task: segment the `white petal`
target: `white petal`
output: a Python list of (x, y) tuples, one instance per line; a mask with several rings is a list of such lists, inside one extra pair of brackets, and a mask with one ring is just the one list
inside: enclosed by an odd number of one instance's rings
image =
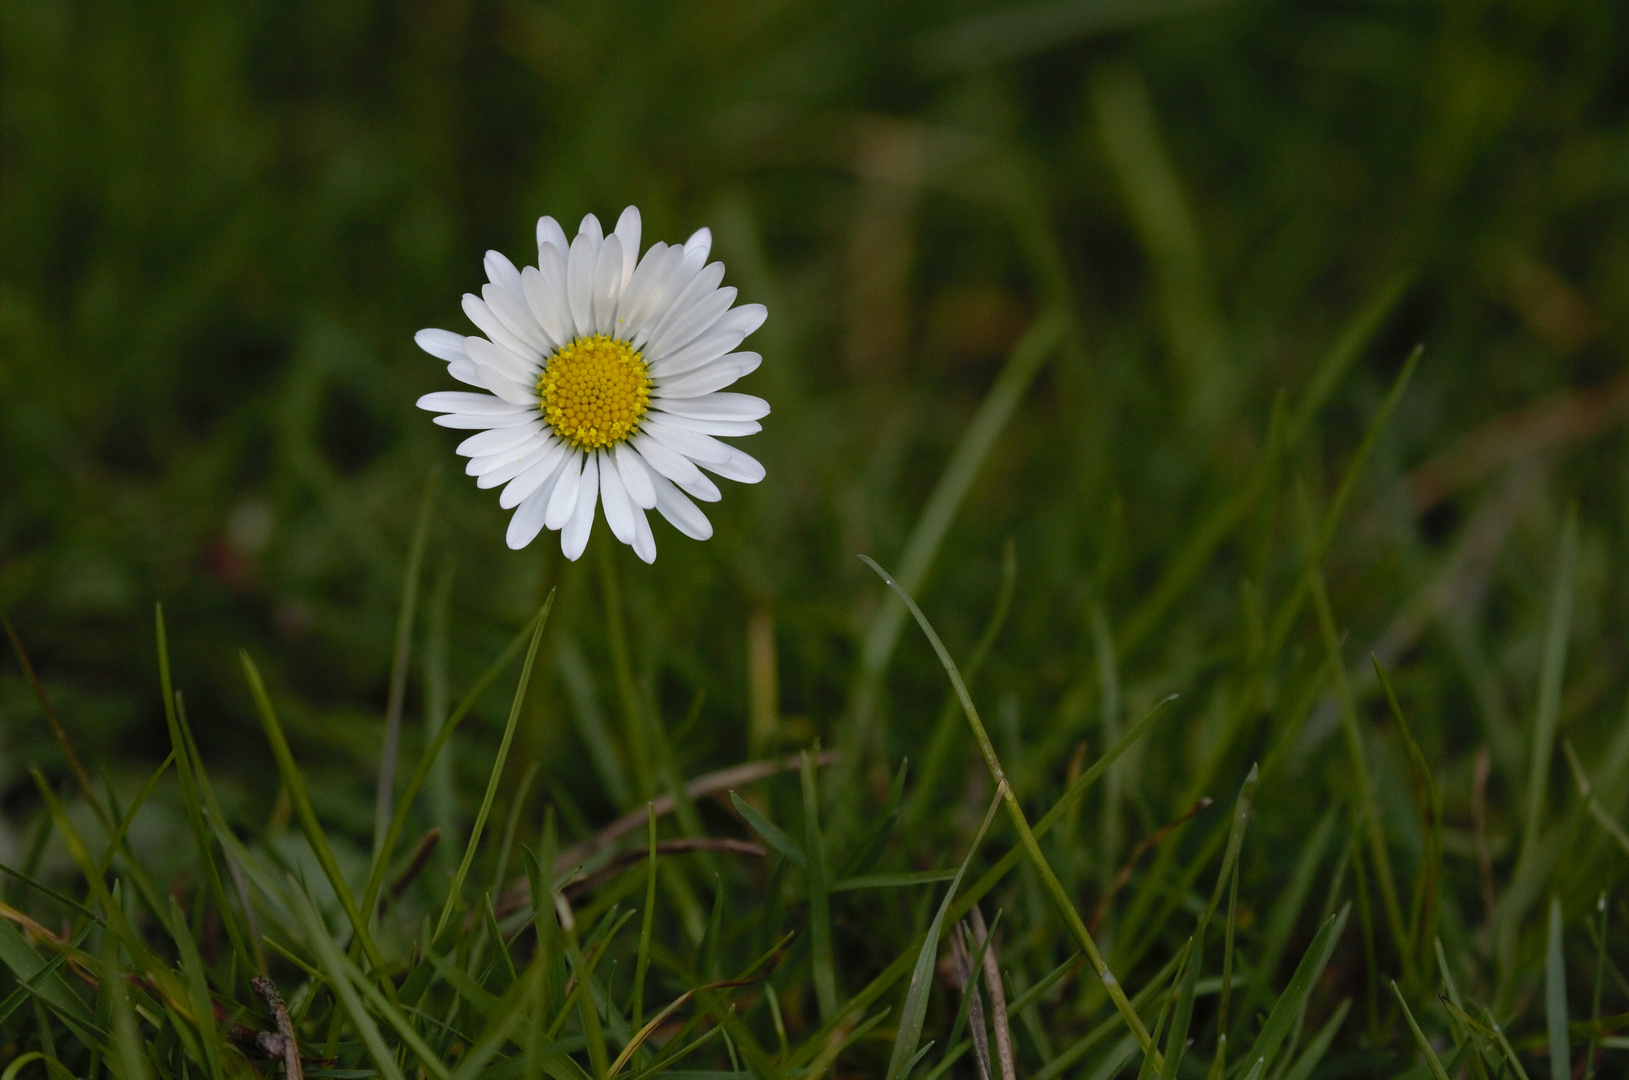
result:
[(526, 424), (536, 417), (536, 410), (532, 408), (525, 408), (506, 415), (454, 413), (435, 417), (432, 422), (439, 426), (454, 429), (488, 429), (508, 427)]
[(695, 231), (684, 244), (686, 256), (696, 261), (697, 266), (705, 265), (712, 243), (712, 235), (709, 228), (703, 227)]
[(731, 421), (694, 418), (663, 413), (664, 422), (672, 426), (713, 436), (738, 437), (756, 434), (762, 430), (762, 425), (755, 421)]
[(708, 436), (680, 429), (655, 421), (651, 414), (647, 414), (646, 422), (642, 425), (645, 431), (662, 444), (699, 463), (720, 463), (728, 459), (730, 447)]
[(704, 513), (672, 484), (664, 478), (655, 478), (656, 508), (666, 520), (686, 536), (699, 540), (708, 540), (712, 535), (712, 527)]
[(482, 337), (472, 336), (464, 339), (466, 353), (469, 359), (479, 366), (487, 367), (513, 381), (522, 383), (535, 381), (541, 366), (537, 360), (521, 356)]
[(741, 367), (741, 373), (743, 377), (755, 371), (761, 366), (762, 358), (758, 352), (743, 351), (731, 355)]
[(497, 250), (488, 250), (483, 261), (483, 266), (491, 283), (518, 296), (520, 280), (519, 272), (511, 260)]
[[(472, 455), (465, 468), (467, 475), (479, 476), (496, 471), (511, 464), (533, 458), (538, 451), (543, 449), (549, 444), (543, 435), (529, 434), (526, 439), (518, 443), (482, 454)], [(495, 486), (501, 480), (482, 486)], [(521, 470), (517, 469), (510, 476), (517, 475)]]
[(543, 527), (544, 511), (548, 496), (548, 491), (540, 489), (529, 499), (521, 503), (519, 507), (511, 518), (506, 535), (507, 545), (514, 550), (519, 550), (529, 544)]
[(562, 256), (569, 250), (569, 242), (558, 222), (550, 216), (545, 215), (539, 219), (537, 226), (537, 238), (540, 254), (546, 245), (555, 247)]
[(620, 242), (623, 255), (623, 268), (621, 287), (625, 288), (631, 279), (637, 263), (642, 226), (640, 214), (637, 207), (629, 205), (621, 214), (614, 231)]
[(538, 395), (533, 387), (515, 381), (500, 373), (490, 366), (476, 364), (474, 370), (475, 378), (480, 384), (502, 400), (515, 406), (530, 406), (535, 408), (538, 402)]
[(632, 547), (638, 557), (647, 564), (653, 564), (657, 554), (655, 541), (653, 532), (643, 509), (635, 508), (633, 514), (636, 532)]
[(651, 355), (654, 360), (660, 360), (702, 337), (729, 309), (735, 300), (738, 291), (733, 287), (724, 287), (700, 299), (681, 315), (676, 317), (651, 340)]
[(463, 341), (462, 336), (449, 331), (438, 329), (424, 329), (417, 332), (414, 337), (415, 343), (424, 351), (437, 358), (450, 363), (464, 358)]
[(423, 395), (416, 402), (417, 407), (434, 412), (455, 413), (498, 416), (520, 412), (516, 407), (487, 394), (456, 391), (441, 391)]
[(591, 301), (595, 253), (593, 244), (588, 237), (580, 233), (572, 243), (567, 263), (566, 282), (566, 293), (570, 312), (578, 334), (592, 334), (592, 310)]
[(466, 438), (455, 448), (458, 454), (471, 457), (500, 453), (529, 441), (542, 433), (543, 425), (540, 419), (530, 424), (518, 427), (494, 429)]
[(746, 335), (737, 328), (722, 325), (729, 319), (729, 312), (705, 332), (684, 347), (668, 353), (652, 363), (650, 369), (653, 377), (668, 377), (681, 375), (728, 354), (743, 342)]
[[(477, 487), (484, 490), (506, 484), (537, 464), (549, 458), (554, 450), (550, 442), (541, 442), (529, 452), (504, 463), (498, 454), (488, 460), (495, 462), (481, 469), (477, 475)], [(475, 465), (477, 461), (471, 461), (471, 467)]]
[(562, 552), (568, 559), (574, 561), (579, 558), (585, 548), (592, 529), (599, 486), (595, 459), (591, 455), (587, 460), (582, 482), (578, 485), (577, 502), (570, 520), (561, 531)]
[(570, 518), (577, 503), (577, 490), (582, 478), (584, 456), (579, 450), (570, 456), (551, 497), (545, 524), (551, 529), (560, 529)]
[(715, 393), (700, 397), (662, 400), (657, 407), (666, 413), (700, 419), (711, 419), (735, 421), (756, 420), (768, 415), (771, 411), (768, 403), (763, 399), (750, 395), (735, 393)]
[(468, 385), (481, 386), (478, 377), (476, 366), (473, 362), (466, 358), (461, 358), (448, 364), (448, 374), (455, 379)]
[(579, 228), (579, 236), (588, 238), (596, 254), (603, 241), (604, 235), (602, 226), (595, 215), (591, 213), (582, 218)]
[[(551, 452), (532, 464), (508, 483), (500, 495), (499, 503), (501, 508), (509, 508), (517, 505), (540, 490), (552, 491), (552, 483), (557, 480), (567, 455), (565, 445), (551, 439)], [(547, 494), (543, 506), (539, 510), (540, 524), (546, 509)]]
[(518, 354), (523, 355), (531, 351), (523, 341), (505, 326), (500, 318), (488, 306), (482, 298), (466, 293), (463, 297), (462, 307), (466, 315), (488, 338)]
[(521, 275), (517, 271), (514, 292), (492, 285), (483, 286), (482, 295), (489, 308), (496, 314), (510, 332), (533, 352), (540, 354), (549, 351), (549, 342), (541, 327), (524, 300)]
[[(648, 328), (644, 340), (654, 342), (665, 334), (668, 327), (686, 316), (697, 305), (716, 292), (724, 274), (724, 266), (720, 263), (713, 263), (703, 269), (688, 280), (667, 305), (665, 310), (653, 316), (655, 320)], [(660, 359), (661, 353), (652, 353), (652, 359)], [(687, 342), (677, 342), (676, 347)], [(681, 277), (684, 268), (681, 262)]]
[(615, 328), (615, 313), (622, 286), (623, 264), (621, 241), (616, 235), (606, 238), (597, 256), (592, 286), (591, 308), (595, 332), (603, 334), (613, 333)]
[(634, 507), (623, 484), (619, 470), (605, 456), (603, 450), (596, 455), (598, 466), (600, 494), (608, 524), (613, 534), (623, 543), (631, 545), (635, 537), (636, 529), (633, 519)]
[(706, 469), (724, 478), (750, 484), (760, 482), (765, 477), (765, 469), (756, 459), (733, 447), (727, 447), (731, 454), (723, 463), (702, 463)]
[(639, 454), (647, 466), (654, 472), (680, 484), (693, 483), (704, 478), (695, 463), (688, 458), (658, 442), (645, 433), (641, 433), (629, 443)]
[(692, 497), (705, 502), (717, 502), (721, 500), (721, 492), (713, 481), (704, 474), (700, 474), (694, 482), (687, 483), (677, 482), (677, 486)]
[(653, 392), (653, 397), (670, 398), (698, 397), (721, 390), (737, 381), (743, 374), (740, 364), (727, 357), (713, 361), (698, 369), (674, 378), (664, 378)]
[(646, 509), (654, 508), (655, 503), (654, 489), (651, 483), (649, 471), (639, 456), (628, 443), (618, 443), (614, 449), (612, 456), (631, 500), (636, 506)]
[(556, 348), (565, 344), (576, 336), (566, 297), (565, 274), (566, 263), (565, 256), (550, 245), (540, 256), (540, 262), (537, 268), (528, 267), (522, 274), (522, 289), (529, 308)]
[(662, 310), (671, 289), (676, 287), (677, 274), (682, 258), (682, 249), (658, 243), (641, 259), (619, 303), (617, 318), (618, 336), (633, 341), (656, 314)]

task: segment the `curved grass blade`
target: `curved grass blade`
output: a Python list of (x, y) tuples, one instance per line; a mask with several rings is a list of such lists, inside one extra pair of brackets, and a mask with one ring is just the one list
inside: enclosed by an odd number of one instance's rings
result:
[(1449, 1080), (1449, 1076), (1414, 1017), (1404, 997), (1395, 980), (1391, 980), (1390, 985), (1396, 999), (1401, 1007), (1408, 1025), (1421, 1052), (1424, 1056), (1435, 1080)]
[(1043, 853), (1016, 797), (1008, 783), (996, 752), (955, 664), (936, 632), (908, 593), (872, 559), (860, 556), (903, 601), (934, 649), (961, 702), (974, 736), (1025, 850), (1042, 880), (1043, 885), (1076, 941), (1086, 953), (1105, 989), (1140, 1046), (1147, 1052), (1158, 1054), (1157, 1049), (1150, 1049), (1150, 1036), (1145, 1025), (1131, 1005), (1118, 981), (1102, 956), (1073, 903)]
[(355, 932), (357, 941), (376, 970), (384, 967), (383, 959), (369, 931), (368, 920), (359, 908), (339, 867), (309, 799), (303, 776), (295, 760), (257, 667), (246, 651), (240, 651), (240, 659), (250, 690), (273, 752), (285, 789), (308, 842)]
[(356, 1034), (385, 1080), (405, 1080), (393, 1053), (385, 1043), (373, 1019), (364, 1006), (351, 982), (345, 975), (345, 962), (340, 950), (331, 937), (319, 913), (302, 886), (290, 876), (287, 888), (309, 944), (316, 955), (319, 966), (349, 1019)]
[(1563, 947), (1563, 925), (1561, 904), (1559, 897), (1552, 897), (1549, 914), (1545, 969), (1545, 997), (1548, 1046), (1552, 1077), (1571, 1076), (1565, 961)]
[(787, 833), (731, 790), (729, 793), (732, 805), (752, 829), (756, 832), (776, 851), (785, 857), (795, 866), (806, 869), (808, 864), (805, 853)]
[(1304, 954), (1293, 976), (1271, 1011), (1245, 1060), (1263, 1060), (1271, 1064), (1338, 943), (1351, 911), (1349, 902), (1337, 913), (1326, 920)]
[[(974, 838), (933, 919), (917, 957), (904, 1004), (885, 1080), (900, 1080), (908, 1074), (908, 1064), (915, 1061), (933, 978), (939, 940), (949, 910), (959, 885), (999, 807), (1008, 793), (1003, 779)], [(968, 978), (977, 978), (977, 972), (972, 972)]]
[(548, 610), (552, 605), (553, 591), (536, 623), (512, 701), (510, 712), (490, 774), (484, 798), (475, 819), (464, 854), (449, 889), (446, 900), (431, 936), (431, 942), (439, 941), (460, 898), (462, 887), (468, 874), (501, 780), (504, 766), (517, 727), (540, 641), (546, 625)]

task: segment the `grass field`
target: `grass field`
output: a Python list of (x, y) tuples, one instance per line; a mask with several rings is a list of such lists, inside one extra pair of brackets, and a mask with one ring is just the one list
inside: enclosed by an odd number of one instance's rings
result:
[[(13, 0), (0, 7), (0, 602), (12, 640), (0, 659), (0, 1077), (582, 1078), (726, 1075), (1258, 1080), (1629, 1076), (1629, 373), (1629, 14), (1607, 0), (1042, 0), (1014, 3), (255, 2)], [(453, 384), (412, 342), (421, 326), (458, 329), (488, 248), (530, 262), (537, 216), (614, 218), (637, 203), (649, 243), (709, 227), (740, 299), (769, 307), (746, 390), (774, 407), (746, 448), (769, 469), (756, 487), (727, 483), (705, 543), (657, 523), (658, 561), (646, 567), (599, 525), (581, 561), (562, 559), (554, 533), (510, 552), (502, 512), (413, 400)], [(381, 769), (383, 733), (398, 722), (398, 765)]]

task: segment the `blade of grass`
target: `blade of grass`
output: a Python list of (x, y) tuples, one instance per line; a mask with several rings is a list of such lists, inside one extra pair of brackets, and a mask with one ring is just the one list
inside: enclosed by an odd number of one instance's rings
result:
[(800, 771), (805, 831), (804, 849), (806, 860), (804, 879), (807, 898), (814, 986), (821, 1019), (828, 1024), (837, 1019), (837, 994), (832, 954), (830, 920), (825, 861), (819, 821), (819, 802), (814, 765), (808, 751), (800, 755)]
[(1421, 1052), (1435, 1080), (1449, 1080), (1449, 1076), (1414, 1017), (1401, 990), (1394, 979), (1390, 983), (1394, 995), (1403, 1012), (1408, 1025)]
[(208, 1073), (215, 1080), (224, 1080), (221, 1057), (222, 1043), (221, 1029), (215, 1021), (214, 1008), (202, 959), (187, 925), (186, 914), (172, 896), (167, 921), (167, 928), (177, 945), (182, 972), (190, 995), (196, 1035)]
[(357, 940), (375, 971), (383, 969), (384, 962), (368, 928), (369, 919), (357, 905), (310, 802), (303, 776), (294, 758), (257, 667), (245, 651), (239, 651), (240, 662), (275, 758), (283, 784), (308, 843), (351, 924)]
[(384, 729), (381, 744), (374, 817), (373, 853), (378, 857), (392, 813), (398, 746), (417, 608), (422, 567), (435, 502), (441, 481), (442, 469), (439, 461), (431, 469), (425, 484), (416, 518), (403, 578), (395, 634)]
[(253, 956), (234, 910), (228, 900), (223, 881), (215, 860), (213, 836), (204, 821), (202, 803), (192, 754), (188, 750), (188, 741), (173, 685), (162, 604), (155, 606), (155, 627), (161, 687), (164, 697), (165, 713), (182, 801), (208, 892), (225, 929), (234, 954), (242, 965), (245, 972), (255, 970)]
[(732, 805), (752, 829), (756, 832), (777, 852), (801, 869), (807, 869), (808, 861), (803, 851), (790, 836), (733, 791), (729, 792)]
[(31, 660), (13, 626), (4, 612), (0, 610), (0, 626), (4, 629), (25, 679), (40, 705), (56, 737), (89, 805), (105, 828), (113, 830), (112, 818), (94, 790), (91, 781), (70, 741), (53, 704), (34, 670)]
[[(944, 537), (970, 487), (1042, 364), (1062, 343), (1069, 324), (1066, 316), (1050, 309), (1033, 322), (1015, 344), (1001, 372), (955, 447), (916, 523), (899, 561), (901, 582), (906, 593), (921, 589)], [(892, 656), (907, 613), (903, 605), (886, 596), (871, 620), (861, 651), (858, 676), (849, 707), (862, 732), (871, 725), (870, 699)]]
[(1565, 960), (1563, 946), (1563, 924), (1561, 903), (1559, 897), (1552, 897), (1549, 913), (1545, 967), (1545, 1009), (1551, 1077), (1566, 1077), (1571, 1076)]
[[(1036, 824), (1033, 832), (1036, 837), (1044, 836), (1059, 823), (1098, 778), (1151, 728), (1153, 724), (1176, 699), (1176, 695), (1170, 695), (1159, 702), (1112, 747), (1075, 781)], [(851, 1016), (867, 1009), (910, 971), (915, 950), (922, 939), (918, 936), (890, 964), (844, 1004), (839, 1017)], [(950, 912), (950, 921), (957, 922), (1026, 857), (1027, 848), (1021, 840), (1014, 844), (998, 862), (963, 893)], [(805, 1048), (816, 1047), (836, 1030), (837, 1022), (827, 1022), (804, 1044)], [(793, 1065), (807, 1061), (806, 1054), (794, 1053)]]
[(1349, 998), (1343, 1000), (1330, 1018), (1290, 1069), (1281, 1080), (1308, 1080), (1323, 1059), (1350, 1010), (1351, 1002)]
[(364, 897), (364, 910), (374, 910), (395, 848), (399, 841), (417, 793), (430, 776), (441, 753), (461, 723), (487, 689), (508, 666), (526, 643), (546, 623), (554, 595), (552, 590), (549, 597), (530, 622), (513, 636), (506, 647), (472, 686), (426, 748), (415, 771), (398, 803), (383, 845), (373, 863)]
[(1534, 857), (1544, 813), (1565, 672), (1567, 647), (1571, 626), (1579, 542), (1576, 507), (1569, 509), (1563, 528), (1557, 559), (1556, 577), (1547, 621), (1527, 785), (1518, 865), (1526, 864)]
[[(913, 969), (887, 1071), (884, 1080), (900, 1080), (908, 1074), (907, 1063), (915, 1059), (931, 990), (939, 941), (947, 914), (960, 882), (978, 849), (1006, 794), (1003, 787), (996, 793), (977, 832), (930, 925)], [(970, 985), (978, 979), (978, 970), (971, 970), (968, 975)]]
[(345, 977), (345, 961), (341, 951), (330, 936), (320, 914), (300, 883), (290, 876), (287, 889), (292, 898), (296, 915), (302, 925), (307, 941), (316, 955), (318, 964), (350, 1022), (356, 1036), (385, 1080), (405, 1080), (394, 1055), (386, 1044), (373, 1019), (364, 1006), (350, 980)]
[(1185, 1052), (1195, 996), (1198, 973), (1202, 965), (1203, 938), (1201, 933), (1197, 933), (1188, 939), (1183, 951), (1183, 977), (1178, 994), (1171, 1030), (1166, 1043), (1164, 1064), (1159, 1073), (1160, 1080), (1176, 1080)]
[(1389, 677), (1377, 657), (1370, 654), (1374, 669), (1408, 753), (1420, 813), (1423, 842), (1409, 926), (1410, 946), (1419, 968), (1412, 974), (1422, 981), (1429, 966), (1421, 944), (1427, 940), (1435, 940), (1442, 874), (1442, 834), (1441, 801), (1429, 765), (1414, 738)]
[(446, 899), (431, 936), (431, 941), (439, 941), (460, 898), (464, 881), (467, 876), (498, 789), (507, 757), (518, 723), (539, 645), (553, 600), (552, 591), (535, 626), (512, 701), (510, 712), (490, 774), (483, 801), (475, 819), (463, 857), (455, 874)]
[(644, 909), (641, 913), (641, 930), (638, 949), (631, 1007), (632, 1027), (637, 1030), (643, 1027), (644, 992), (652, 945), (658, 871), (657, 828), (654, 806), (647, 802), (647, 877)]
[(1326, 920), (1303, 955), (1294, 974), (1275, 1004), (1245, 1059), (1249, 1061), (1264, 1061), (1270, 1066), (1338, 944), (1351, 910), (1349, 902), (1335, 915)]
[(1157, 1054), (1150, 1046), (1150, 1036), (1100, 952), (1076, 909), (1041, 850), (1024, 813), (1008, 783), (998, 757), (954, 662), (933, 628), (909, 594), (874, 561), (862, 555), (863, 559), (904, 603), (929, 641), (957, 692), (979, 748), (999, 792), (1003, 795), (1008, 814), (1032, 863), (1041, 877), (1046, 890), (1076, 941), (1086, 953), (1096, 973), (1139, 1045), (1147, 1052)]

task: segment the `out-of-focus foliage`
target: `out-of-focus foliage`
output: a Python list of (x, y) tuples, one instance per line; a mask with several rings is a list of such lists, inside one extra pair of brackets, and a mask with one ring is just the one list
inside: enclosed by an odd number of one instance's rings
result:
[[(465, 327), (458, 296), (478, 287), (486, 248), (531, 261), (534, 219), (643, 209), (647, 239), (679, 240), (706, 224), (743, 300), (767, 303), (763, 368), (742, 386), (775, 406), (749, 448), (770, 470), (758, 487), (729, 486), (704, 545), (659, 526), (655, 567), (614, 554), (637, 693), (667, 728), (685, 776), (823, 736), (865, 763), (847, 782), (880, 795), (900, 757), (923, 763), (944, 697), (941, 671), (910, 630), (874, 696), (856, 673), (883, 594), (857, 552), (895, 568), (951, 453), (1031, 321), (1059, 311), (1066, 326), (962, 503), (917, 594), (958, 658), (970, 652), (995, 602), (1008, 540), (1017, 565), (1014, 601), (976, 690), (1022, 795), (1058, 788), (1079, 742), (1096, 751), (1167, 692), (1183, 693), (1179, 718), (1145, 744), (1081, 827), (1093, 836), (1064, 877), (1093, 901), (1135, 844), (1205, 794), (1225, 796), (1293, 723), (1292, 774), (1264, 788), (1245, 872), (1267, 893), (1290, 874), (1306, 832), (1349, 783), (1319, 621), (1303, 592), (1304, 516), (1320, 517), (1412, 347), (1424, 356), (1364, 467), (1322, 564), (1392, 845), (1409, 867), (1423, 849), (1405, 740), (1375, 690), (1368, 652), (1386, 662), (1445, 805), (1449, 937), (1483, 926), (1482, 866), (1512, 874), (1532, 795), (1559, 812), (1574, 799), (1562, 756), (1532, 769), (1545, 644), (1568, 505), (1579, 522), (1563, 692), (1553, 714), (1621, 822), (1629, 529), (1629, 9), (1606, 0), (1360, 0), (1340, 5), (1234, 0), (1044, 0), (1034, 3), (497, 2), (8, 3), (0, 5), (0, 595), (83, 759), (128, 789), (169, 752), (151, 642), (151, 603), (162, 599), (199, 747), (238, 826), (277, 833), (288, 813), (233, 652), (245, 647), (265, 671), (326, 822), (366, 839), (394, 631), (413, 518), (433, 466), (442, 466), (407, 698), (408, 752), (549, 592), (560, 589), (514, 758), (542, 763), (533, 804), (554, 803), (572, 836), (632, 805), (582, 762), (620, 708), (597, 554), (566, 565), (552, 536), (510, 553), (496, 500), (457, 472), (455, 442), (411, 402), (451, 382), (410, 340), (420, 326)], [(40, 802), (28, 765), (65, 784), (69, 766), (16, 664), (0, 662), (0, 861), (23, 861)], [(954, 861), (982, 811), (981, 767), (952, 724), (937, 785), (921, 793), (909, 847), (933, 867)], [(1136, 622), (1197, 535), (1273, 459), (1269, 489), (1168, 606)], [(494, 694), (455, 744), (449, 821), (472, 816), (506, 707)], [(1624, 869), (1623, 855), (1591, 833), (1595, 864), (1556, 870), (1570, 925)], [(1320, 363), (1353, 317), (1392, 287), (1403, 291), (1338, 381), (1316, 384)], [(132, 836), (158, 859), (182, 861), (180, 803), (161, 793)], [(1535, 922), (1520, 954), (1535, 965), (1545, 941)]]

